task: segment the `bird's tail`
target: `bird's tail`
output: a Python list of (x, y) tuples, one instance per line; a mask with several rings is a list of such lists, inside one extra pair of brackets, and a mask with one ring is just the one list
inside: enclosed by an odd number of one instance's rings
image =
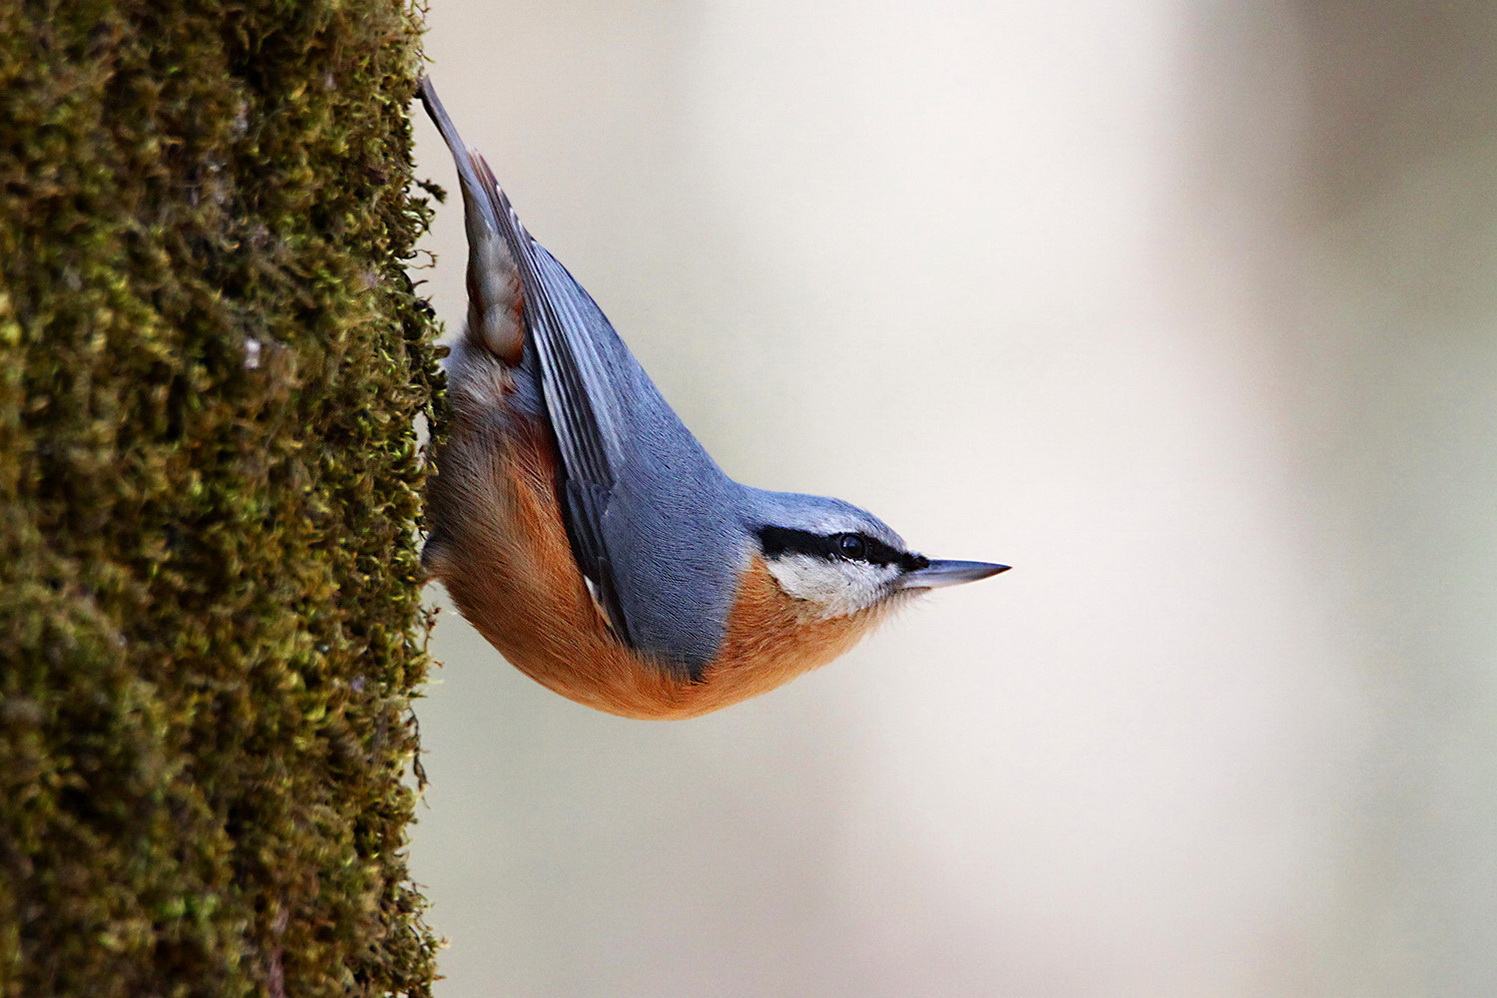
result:
[(469, 307), (465, 336), (511, 366), (520, 364), (524, 343), (524, 286), (518, 261), (525, 259), (528, 237), (483, 157), (465, 144), (428, 78), (422, 77), (419, 86), (420, 97), (455, 160), (464, 202), (469, 256), (467, 276)]

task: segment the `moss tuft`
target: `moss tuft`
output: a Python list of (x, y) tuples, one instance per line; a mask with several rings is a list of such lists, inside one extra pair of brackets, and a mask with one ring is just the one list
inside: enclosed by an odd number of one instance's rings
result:
[(413, 428), (439, 384), (430, 323), (402, 269), (428, 219), (425, 202), (412, 198), (408, 105), (419, 58), (419, 15), (399, 0), (19, 2), (0, 5), (0, 997), (428, 995), (435, 951), (402, 856), (414, 797), (403, 779), (417, 745), (408, 703), (427, 670), (414, 533), (423, 468)]

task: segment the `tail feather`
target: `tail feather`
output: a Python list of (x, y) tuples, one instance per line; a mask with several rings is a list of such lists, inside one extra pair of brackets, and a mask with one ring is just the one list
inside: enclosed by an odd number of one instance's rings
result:
[(482, 156), (466, 146), (428, 78), (420, 80), (420, 97), (456, 162), (464, 205), (469, 252), (467, 283), (469, 308), (465, 336), (512, 367), (522, 360), (525, 336), (524, 313), (524, 284), (518, 262), (523, 252), (521, 240), (527, 238), (517, 224), (511, 207)]

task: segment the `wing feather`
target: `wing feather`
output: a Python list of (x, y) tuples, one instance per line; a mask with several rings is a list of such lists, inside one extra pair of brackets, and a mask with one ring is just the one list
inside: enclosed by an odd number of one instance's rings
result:
[(542, 392), (563, 462), (563, 511), (576, 558), (620, 639), (632, 644), (617, 580), (608, 553), (603, 522), (624, 461), (624, 416), (609, 368), (590, 334), (607, 319), (567, 271), (529, 235), (481, 154), (465, 146), (428, 80), (422, 79), (421, 96), (455, 158), (469, 211), (476, 211), (483, 223), (497, 231), (509, 246), (521, 277), (525, 323), (539, 360)]

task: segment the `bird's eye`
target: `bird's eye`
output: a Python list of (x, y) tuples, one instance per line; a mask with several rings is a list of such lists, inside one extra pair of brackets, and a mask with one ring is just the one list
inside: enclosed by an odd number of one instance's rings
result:
[(865, 539), (856, 534), (842, 534), (837, 539), (837, 550), (843, 557), (854, 560), (859, 560), (865, 558), (867, 553), (867, 547)]

